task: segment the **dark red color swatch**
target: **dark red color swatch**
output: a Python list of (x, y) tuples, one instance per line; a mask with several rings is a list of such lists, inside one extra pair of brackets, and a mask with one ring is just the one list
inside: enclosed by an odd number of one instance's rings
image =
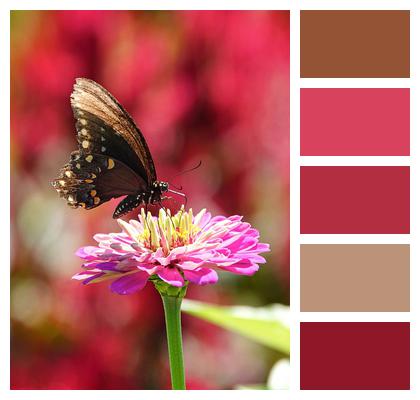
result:
[(300, 224), (300, 230), (302, 234), (410, 234), (410, 169), (406, 166), (342, 166), (326, 167), (302, 166), (301, 171), (301, 188), (300, 199), (301, 203)]
[(408, 322), (305, 322), (300, 324), (300, 388), (304, 390), (310, 389), (321, 390), (410, 390), (410, 326)]
[(301, 108), (300, 134), (301, 138), (301, 156), (408, 156), (410, 152), (410, 89), (370, 89), (363, 88), (359, 89), (301, 89), (301, 96), (300, 100)]

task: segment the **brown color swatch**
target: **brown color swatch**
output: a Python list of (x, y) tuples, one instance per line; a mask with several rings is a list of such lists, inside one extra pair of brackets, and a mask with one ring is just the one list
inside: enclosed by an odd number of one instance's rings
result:
[(402, 244), (304, 244), (301, 247), (301, 268), (300, 272), (301, 286), (301, 311), (346, 312), (368, 311), (377, 312), (410, 312), (410, 245)]
[(301, 12), (300, 20), (301, 24), (300, 33), (301, 78), (316, 77), (395, 77), (404, 78), (410, 76), (410, 12), (403, 10), (365, 10), (361, 11), (351, 10), (323, 10), (311, 11), (306, 10)]

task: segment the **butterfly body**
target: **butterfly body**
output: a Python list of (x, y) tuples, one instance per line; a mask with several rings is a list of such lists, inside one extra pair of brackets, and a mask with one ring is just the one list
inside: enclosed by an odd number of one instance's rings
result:
[(168, 191), (168, 183), (157, 180), (154, 163), (145, 139), (143, 135), (131, 117), (112, 95), (105, 89), (94, 81), (83, 78), (77, 78), (74, 86), (74, 90), (71, 96), (71, 104), (76, 122), (78, 150), (71, 153), (70, 161), (61, 169), (59, 176), (51, 183), (60, 195), (66, 199), (69, 206), (76, 208), (92, 209), (115, 197), (128, 196), (119, 203), (114, 213), (114, 218), (118, 218), (140, 205), (160, 203), (162, 199), (162, 193)]
[(152, 184), (153, 189), (147, 191), (143, 191), (133, 195), (129, 195), (119, 203), (114, 212), (113, 218), (118, 218), (141, 205), (160, 203), (163, 199), (162, 194), (168, 190), (168, 184), (164, 182), (157, 181)]

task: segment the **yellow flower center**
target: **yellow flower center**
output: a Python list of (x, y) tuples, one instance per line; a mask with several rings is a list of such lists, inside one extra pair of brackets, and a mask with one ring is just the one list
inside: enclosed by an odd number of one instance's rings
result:
[(149, 211), (146, 216), (143, 208), (140, 216), (144, 231), (140, 233), (137, 238), (139, 242), (143, 242), (144, 245), (154, 251), (159, 248), (163, 249), (165, 256), (171, 249), (192, 243), (195, 237), (201, 229), (193, 223), (193, 217), (192, 208), (187, 213), (182, 206), (180, 211), (172, 217), (169, 209), (160, 209), (158, 218), (154, 218)]

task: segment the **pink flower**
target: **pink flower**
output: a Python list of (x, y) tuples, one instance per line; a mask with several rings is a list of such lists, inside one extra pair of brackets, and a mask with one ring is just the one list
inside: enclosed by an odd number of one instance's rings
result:
[(118, 222), (123, 230), (121, 233), (97, 234), (93, 238), (98, 242), (98, 246), (88, 246), (80, 248), (76, 254), (86, 262), (82, 265), (85, 270), (75, 275), (72, 279), (83, 280), (84, 284), (112, 280), (111, 291), (120, 294), (130, 294), (142, 289), (150, 278), (159, 279), (175, 287), (183, 287), (186, 281), (201, 285), (217, 283), (218, 277), (216, 269), (227, 271), (242, 275), (253, 275), (259, 268), (258, 264), (265, 263), (265, 259), (258, 254), (269, 251), (269, 244), (259, 243), (259, 233), (239, 216), (224, 217), (220, 216), (213, 217), (204, 209), (194, 216), (191, 209), (186, 213), (183, 208), (172, 217), (169, 210), (160, 209), (159, 217), (153, 217), (149, 212), (147, 216), (142, 208), (139, 220), (131, 220), (127, 223), (119, 218)]

